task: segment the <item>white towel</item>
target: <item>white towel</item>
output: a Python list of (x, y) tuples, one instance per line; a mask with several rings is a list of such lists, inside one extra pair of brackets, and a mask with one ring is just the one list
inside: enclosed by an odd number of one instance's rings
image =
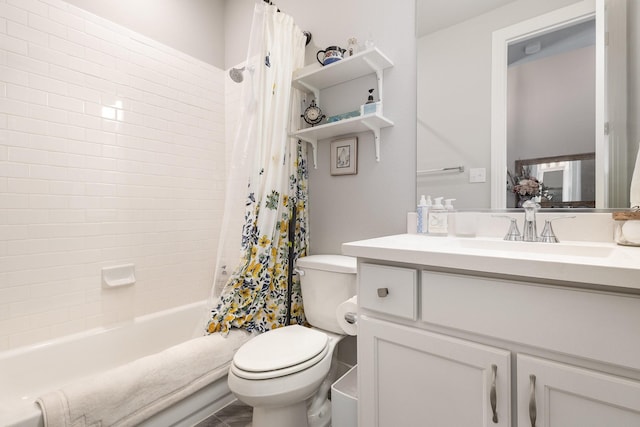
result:
[(630, 187), (630, 207), (640, 206), (640, 142), (638, 143), (639, 147), (634, 169), (632, 176)]
[(230, 363), (237, 349), (252, 336), (244, 330), (232, 330), (226, 338), (216, 334), (193, 339), (152, 355), (138, 359), (127, 364), (76, 382), (40, 397), (37, 401), (43, 412), (46, 427), (61, 427), (134, 426), (227, 374)]

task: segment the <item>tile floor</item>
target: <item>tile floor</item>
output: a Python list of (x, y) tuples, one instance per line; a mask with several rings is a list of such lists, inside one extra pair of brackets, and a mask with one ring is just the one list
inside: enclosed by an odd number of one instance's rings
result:
[(206, 419), (195, 425), (194, 427), (246, 427), (251, 422), (252, 416), (252, 408), (237, 400), (236, 400)]

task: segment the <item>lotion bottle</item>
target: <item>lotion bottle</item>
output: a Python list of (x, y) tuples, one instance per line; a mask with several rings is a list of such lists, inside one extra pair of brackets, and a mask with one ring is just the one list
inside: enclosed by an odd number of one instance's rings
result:
[(435, 202), (428, 212), (428, 234), (436, 236), (446, 236), (448, 233), (448, 212), (442, 204), (443, 197), (435, 197)]
[(426, 200), (426, 207), (424, 211), (424, 233), (427, 234), (428, 232), (428, 213), (432, 207), (433, 203), (430, 195), (427, 195)]
[(427, 203), (426, 199), (424, 195), (422, 195), (419, 203), (417, 207), (417, 231), (419, 234), (423, 234), (427, 232), (427, 220), (428, 222), (427, 214), (428, 210), (427, 207)]

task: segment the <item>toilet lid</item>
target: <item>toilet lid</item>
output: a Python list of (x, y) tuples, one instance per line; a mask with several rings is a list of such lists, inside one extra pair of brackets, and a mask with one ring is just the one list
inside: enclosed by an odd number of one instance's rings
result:
[(296, 266), (300, 268), (313, 269), (340, 273), (357, 274), (357, 259), (353, 257), (341, 255), (307, 255), (309, 256), (300, 257), (296, 262)]
[(323, 358), (327, 351), (329, 339), (327, 335), (319, 331), (298, 325), (294, 325), (272, 330), (257, 336), (241, 346), (235, 354), (233, 360), (234, 372), (244, 378), (272, 378), (297, 372), (316, 363)]

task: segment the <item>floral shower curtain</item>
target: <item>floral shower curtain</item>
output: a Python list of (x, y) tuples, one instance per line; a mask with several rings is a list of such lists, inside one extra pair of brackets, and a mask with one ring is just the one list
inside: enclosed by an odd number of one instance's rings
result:
[[(261, 2), (255, 6), (248, 58), (244, 78), (242, 116), (235, 143), (232, 167), (236, 172), (245, 173), (248, 180), (242, 235), (240, 262), (231, 275), (211, 313), (206, 329), (207, 333), (228, 332), (230, 328), (243, 328), (250, 331), (262, 332), (286, 325), (288, 308), (291, 324), (303, 324), (305, 320), (297, 274), (292, 276), (292, 286), (289, 291), (290, 262), (290, 250), (294, 260), (306, 254), (308, 244), (307, 229), (307, 179), (306, 144), (288, 137), (288, 130), (293, 120), (299, 120), (300, 94), (291, 87), (292, 72), (304, 64), (305, 37), (290, 16), (277, 11), (276, 7)], [(295, 210), (295, 229), (290, 231), (290, 221)], [(290, 307), (287, 302), (290, 294)]]

